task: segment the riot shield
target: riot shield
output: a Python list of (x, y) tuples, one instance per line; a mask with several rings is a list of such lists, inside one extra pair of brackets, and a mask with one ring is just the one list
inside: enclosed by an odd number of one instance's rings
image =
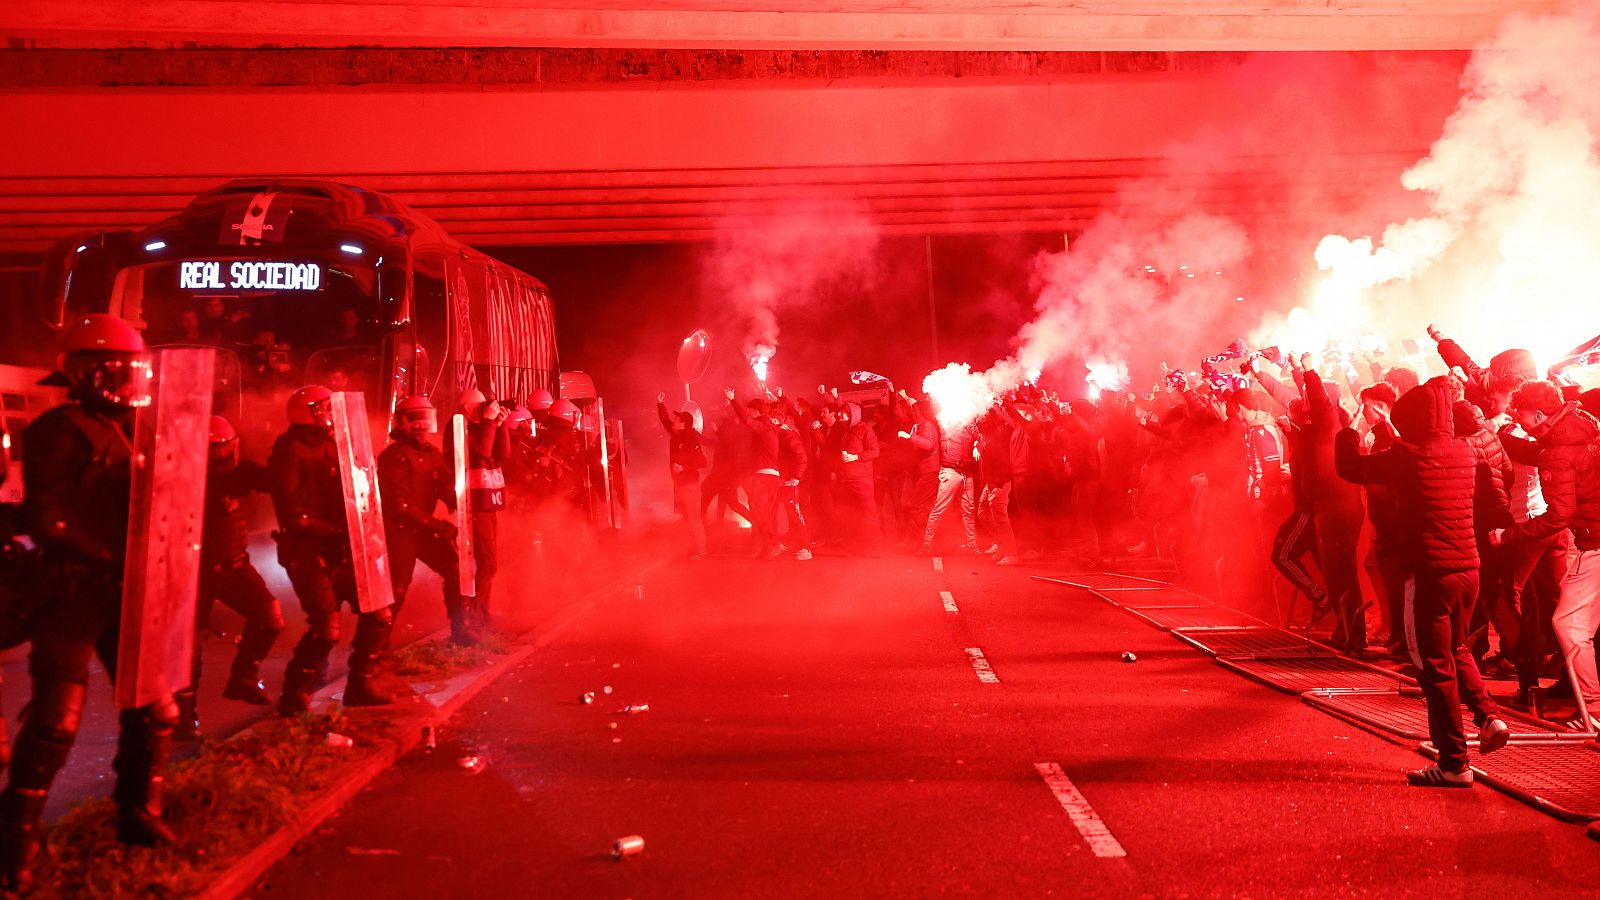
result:
[(347, 525), (350, 537), (359, 611), (366, 614), (393, 605), (393, 589), (382, 516), (376, 465), (363, 395), (359, 392), (335, 392), (331, 403), (335, 442), (344, 494)]
[(475, 574), (475, 558), (473, 542), (472, 499), (467, 476), (469, 463), (467, 448), (467, 424), (463, 414), (452, 415), (449, 437), (451, 442), (453, 466), (452, 474), (454, 487), (457, 533), (455, 542), (458, 562), (461, 594), (466, 597), (476, 597)]
[(603, 492), (606, 514), (606, 527), (614, 529), (618, 527), (613, 502), (610, 464), (608, 450), (609, 450), (603, 404), (603, 399), (596, 397), (595, 410), (598, 423), (599, 443), (599, 451), (603, 485)]
[(211, 347), (161, 350), (155, 354), (152, 403), (137, 410), (134, 423), (129, 524), (114, 699), (120, 708), (128, 709), (169, 702), (173, 692), (191, 685), (200, 551), (202, 537), (215, 352)]

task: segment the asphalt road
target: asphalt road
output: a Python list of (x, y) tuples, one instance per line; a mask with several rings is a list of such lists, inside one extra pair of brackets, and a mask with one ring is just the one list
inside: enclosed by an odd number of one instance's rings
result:
[[(517, 634), (548, 618), (616, 575), (602, 560), (563, 537), (518, 540), (519, 533), (508, 524), (503, 526), (506, 547), (492, 612), (498, 628)], [(110, 765), (116, 749), (117, 717), (110, 681), (98, 661), (91, 663), (89, 691), (82, 725), (68, 762), (53, 784), (46, 816), (53, 820), (81, 799), (109, 795), (114, 779)], [(218, 602), (201, 643), (205, 663), (198, 703), (203, 733), (209, 738), (225, 738), (276, 712), (276, 706), (258, 707), (220, 697), (243, 620)], [(295, 643), (305, 631), (305, 620), (282, 568), (276, 563), (275, 546), (263, 535), (251, 543), (252, 558), (284, 609), (287, 625), (261, 672), (274, 700), (281, 688), (284, 669)], [(439, 578), (419, 564), (411, 593), (392, 639), (397, 648), (447, 627)], [(27, 644), (0, 653), (0, 701), (13, 736), (30, 693), (27, 665)], [(350, 637), (354, 632), (355, 618), (347, 611), (343, 615), (343, 640), (330, 659), (330, 680), (345, 676)], [(198, 743), (176, 742), (173, 757), (181, 760), (197, 752)]]
[[(969, 557), (932, 561), (907, 557), (760, 562), (731, 554), (669, 565), (601, 597), (460, 714), (436, 751), (411, 754), (255, 885), (254, 897), (776, 897), (1593, 896), (1600, 850), (1579, 827), (1559, 822), (1481, 785), (1467, 792), (1408, 788), (1401, 773), (1427, 762), (1420, 756), (1227, 671), (1168, 635), (1082, 592), (1028, 578), (1050, 568), (995, 569)], [(608, 855), (613, 839), (637, 834), (644, 852), (617, 863)], [(487, 763), (478, 775), (458, 765), (465, 754)], [(630, 716), (617, 710), (642, 702), (650, 711)]]

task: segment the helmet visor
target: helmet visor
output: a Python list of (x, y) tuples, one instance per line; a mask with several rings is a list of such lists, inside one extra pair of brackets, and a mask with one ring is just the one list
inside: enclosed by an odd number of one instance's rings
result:
[(152, 398), (152, 367), (148, 358), (138, 354), (114, 353), (75, 353), (68, 356), (65, 374), (75, 390), (87, 399), (95, 399), (120, 407), (134, 408), (150, 405)]
[(333, 430), (332, 400), (318, 400), (308, 404), (310, 417), (313, 424), (329, 430)]
[(436, 410), (431, 408), (399, 411), (398, 415), (401, 425), (407, 431), (413, 433), (424, 433), (431, 434), (437, 432), (437, 419)]

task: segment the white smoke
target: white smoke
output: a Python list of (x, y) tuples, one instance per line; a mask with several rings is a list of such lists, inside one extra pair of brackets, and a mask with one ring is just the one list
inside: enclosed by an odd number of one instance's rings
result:
[(745, 329), (742, 354), (764, 382), (767, 363), (778, 353), (780, 333), (779, 316), (784, 309), (806, 307), (822, 289), (838, 283), (869, 279), (879, 239), (879, 227), (855, 204), (847, 200), (816, 202), (792, 207), (776, 218), (731, 219), (719, 226), (706, 272), (709, 288), (719, 294), (718, 301), (737, 312)]
[(1433, 321), (1459, 339), (1468, 350), (1484, 356), (1514, 345), (1532, 350), (1542, 366), (1554, 362), (1561, 352), (1600, 331), (1595, 301), (1600, 280), (1600, 165), (1596, 141), (1600, 119), (1600, 5), (1585, 3), (1566, 15), (1511, 17), (1495, 41), (1475, 52), (1462, 81), (1465, 94), (1428, 156), (1403, 173), (1403, 186), (1426, 197), (1428, 215), (1388, 227), (1377, 243), (1329, 236), (1318, 249), (1318, 262), (1328, 273), (1292, 327), (1288, 320), (1269, 322), (1256, 337), (1258, 343), (1340, 339), (1353, 321), (1392, 336), (1417, 336)]

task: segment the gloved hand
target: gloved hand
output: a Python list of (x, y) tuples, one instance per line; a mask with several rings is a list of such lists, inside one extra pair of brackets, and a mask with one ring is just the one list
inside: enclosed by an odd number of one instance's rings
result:
[(458, 530), (455, 524), (447, 520), (439, 519), (434, 519), (431, 528), (435, 537), (446, 542), (453, 542), (457, 536)]

